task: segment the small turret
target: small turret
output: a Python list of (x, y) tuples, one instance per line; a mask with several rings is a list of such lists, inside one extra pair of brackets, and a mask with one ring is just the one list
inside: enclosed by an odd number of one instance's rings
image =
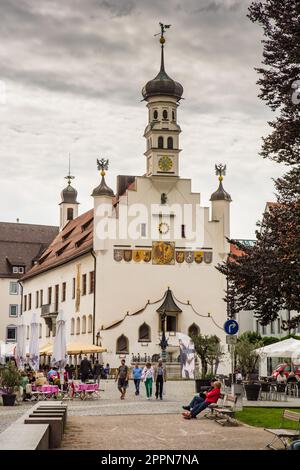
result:
[(212, 213), (212, 221), (219, 222), (220, 224), (218, 231), (220, 235), (219, 244), (219, 253), (225, 255), (229, 249), (229, 245), (226, 239), (230, 237), (230, 204), (232, 201), (230, 194), (226, 192), (224, 188), (222, 183), (223, 177), (226, 173), (226, 165), (218, 164), (220, 165), (215, 165), (215, 170), (218, 177), (219, 182), (219, 186), (217, 190), (212, 194), (210, 199), (211, 203)]
[(69, 174), (64, 178), (68, 180), (68, 186), (61, 191), (60, 213), (60, 231), (65, 226), (67, 222), (74, 219), (78, 217), (78, 207), (79, 203), (77, 201), (77, 190), (71, 186), (71, 181), (76, 178), (70, 174), (70, 160), (69, 163)]

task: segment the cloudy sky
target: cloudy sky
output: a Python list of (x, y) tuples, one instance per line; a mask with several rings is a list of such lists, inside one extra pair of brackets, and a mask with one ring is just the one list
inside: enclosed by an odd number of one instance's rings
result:
[(242, 238), (253, 238), (256, 222), (260, 217), (266, 201), (274, 199), (272, 178), (282, 173), (284, 168), (258, 156), (262, 138), (268, 131), (267, 122), (273, 115), (258, 98), (257, 75), (253, 68), (260, 65), (262, 52), (260, 28), (246, 19), (248, 0), (88, 0), (0, 0), (1, 15), (0, 30), (0, 115), (1, 119), (0, 158), (0, 220), (57, 225), (59, 221), (58, 204), (68, 168), (68, 154), (71, 153), (72, 172), (77, 177), (73, 185), (78, 189), (81, 213), (92, 206), (91, 191), (99, 183), (95, 159), (102, 156), (110, 158), (110, 170), (106, 180), (115, 189), (116, 174), (143, 174), (145, 170), (145, 142), (142, 136), (147, 119), (145, 103), (141, 101), (141, 89), (145, 82), (154, 77), (159, 69), (159, 43), (154, 34), (159, 32), (158, 21), (173, 24), (167, 35), (165, 68), (170, 76), (183, 84), (185, 94), (177, 114), (181, 129), (181, 176), (193, 178), (193, 190), (201, 193), (201, 203), (208, 206), (211, 193), (218, 187), (213, 164), (223, 162), (228, 164), (224, 187), (232, 195), (232, 236)]

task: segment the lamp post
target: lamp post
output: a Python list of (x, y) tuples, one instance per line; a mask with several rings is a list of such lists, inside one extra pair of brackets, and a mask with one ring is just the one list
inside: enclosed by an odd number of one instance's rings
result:
[(165, 309), (161, 315), (161, 321), (162, 335), (160, 343), (160, 345), (162, 352), (162, 358), (163, 362), (166, 362), (166, 349), (168, 345), (168, 342), (166, 338), (165, 331), (165, 323), (167, 315)]

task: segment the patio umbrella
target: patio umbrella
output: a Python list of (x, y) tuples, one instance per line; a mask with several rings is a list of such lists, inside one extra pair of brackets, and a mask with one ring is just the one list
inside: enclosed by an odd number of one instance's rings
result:
[(64, 368), (66, 364), (67, 360), (67, 355), (66, 332), (66, 325), (65, 327), (66, 322), (64, 318), (63, 311), (59, 310), (56, 322), (56, 335), (54, 340), (52, 358), (51, 362), (55, 366), (59, 368), (60, 372), (60, 379), (61, 391), (63, 391), (64, 375)]
[(33, 370), (38, 370), (39, 368), (39, 324), (37, 320), (37, 316), (36, 313), (33, 313), (31, 323), (31, 333), (29, 347), (29, 364)]
[(26, 324), (25, 326), (23, 322), (23, 318), (22, 316), (19, 325), (18, 323), (17, 331), (17, 335), (16, 356), (16, 361), (19, 369), (23, 369), (25, 364), (26, 358)]
[(272, 357), (287, 358), (289, 357), (293, 359), (300, 359), (300, 341), (290, 338), (285, 340), (277, 342), (261, 348), (256, 349), (255, 352), (262, 357)]

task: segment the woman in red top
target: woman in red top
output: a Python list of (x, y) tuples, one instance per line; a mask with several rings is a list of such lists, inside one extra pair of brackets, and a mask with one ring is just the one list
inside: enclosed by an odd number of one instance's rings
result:
[(189, 419), (194, 418), (203, 410), (208, 407), (211, 403), (217, 403), (217, 402), (220, 397), (221, 382), (217, 381), (215, 382), (214, 383), (214, 387), (211, 391), (207, 392), (206, 393), (206, 398), (204, 399), (198, 396), (193, 399), (189, 406), (189, 410), (188, 410), (183, 413), (182, 414), (185, 419)]

